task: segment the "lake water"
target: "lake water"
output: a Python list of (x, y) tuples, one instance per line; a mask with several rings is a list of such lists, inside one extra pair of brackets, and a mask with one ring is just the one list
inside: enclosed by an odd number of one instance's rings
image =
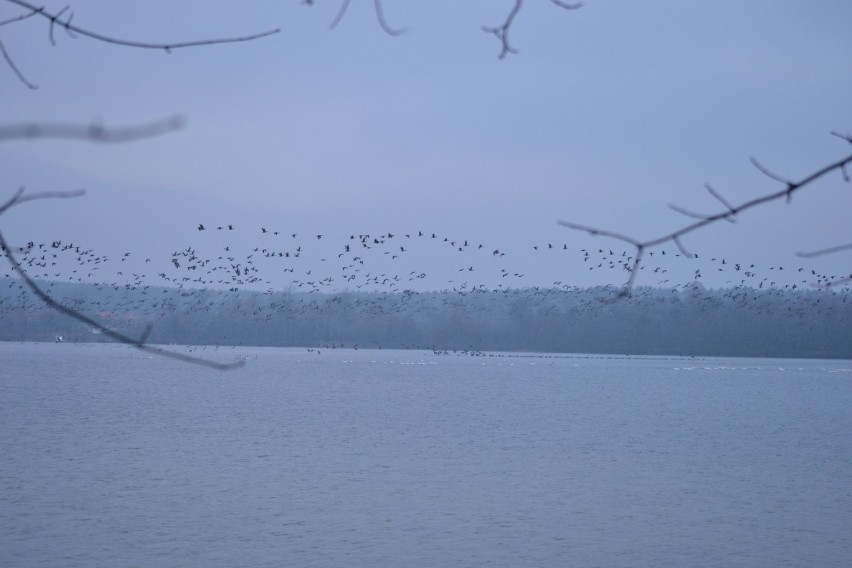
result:
[(124, 346), (0, 343), (0, 565), (56, 567), (379, 566), (576, 566), (589, 567), (848, 566), (852, 553), (852, 361), (597, 357), (441, 356), (428, 352), (232, 348), (196, 352), (224, 361), (247, 357), (246, 367), (225, 373), (145, 355)]

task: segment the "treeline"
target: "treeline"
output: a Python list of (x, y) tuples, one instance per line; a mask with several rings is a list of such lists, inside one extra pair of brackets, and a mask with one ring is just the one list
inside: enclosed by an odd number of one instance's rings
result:
[[(752, 288), (706, 289), (697, 284), (667, 288), (637, 288), (629, 298), (613, 301), (614, 288), (527, 288), (496, 290), (470, 289), (433, 292), (364, 292), (316, 293), (225, 291), (132, 286), (43, 283), (55, 299), (130, 335), (141, 333), (147, 324), (154, 325), (148, 342), (182, 344), (389, 348), (576, 353), (852, 358), (852, 304), (849, 289), (756, 289)], [(54, 341), (61, 336), (62, 340), (90, 342), (104, 340), (86, 326), (47, 307), (13, 279), (7, 279), (0, 295), (0, 340)]]

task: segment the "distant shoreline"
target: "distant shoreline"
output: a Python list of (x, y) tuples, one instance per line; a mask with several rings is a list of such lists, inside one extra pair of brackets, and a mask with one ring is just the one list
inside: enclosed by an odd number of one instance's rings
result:
[[(852, 357), (805, 357), (738, 355), (699, 355), (594, 353), (499, 351), (441, 350), (393, 347), (362, 347), (356, 348), (345, 346), (326, 347), (306, 346), (232, 345), (151, 344), (147, 344), (152, 347), (175, 350), (190, 353), (224, 353), (241, 349), (256, 350), (282, 350), (302, 351), (319, 356), (345, 352), (388, 353), (399, 352), (412, 353), (421, 352), (425, 355), (440, 357), (458, 357), (500, 359), (527, 359), (548, 360), (561, 359), (584, 360), (620, 360), (705, 362), (717, 359), (763, 359), (775, 361), (783, 360), (834, 361), (852, 361)], [(44, 340), (0, 340), (0, 344), (11, 345), (16, 344), (37, 346), (55, 344), (71, 345), (84, 347), (95, 346), (111, 346), (133, 350), (135, 346), (109, 341), (66, 341), (60, 342)]]

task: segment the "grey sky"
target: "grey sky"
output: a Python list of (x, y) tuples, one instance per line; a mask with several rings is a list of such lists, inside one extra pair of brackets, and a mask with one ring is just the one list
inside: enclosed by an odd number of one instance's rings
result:
[[(828, 133), (851, 131), (852, 76), (849, 72), (851, 3), (847, 1), (652, 2), (590, 0), (582, 10), (564, 11), (544, 0), (527, 0), (510, 33), (519, 54), (498, 61), (499, 42), (479, 29), (502, 22), (514, 2), (506, 0), (408, 2), (385, 0), (385, 15), (391, 24), (409, 30), (395, 39), (379, 30), (370, 1), (354, 1), (339, 28), (327, 30), (339, 4), (329, 0), (308, 8), (295, 1), (237, 3), (216, 0), (203, 3), (150, 1), (74, 2), (75, 24), (124, 38), (167, 41), (238, 35), (281, 26), (281, 34), (251, 43), (177, 50), (170, 54), (111, 46), (57, 32), (57, 47), (50, 47), (46, 23), (36, 18), (2, 29), (1, 38), (20, 69), (41, 88), (30, 92), (3, 66), (1, 122), (49, 120), (126, 124), (182, 113), (189, 121), (184, 131), (150, 141), (110, 146), (68, 142), (4, 143), (1, 157), (5, 193), (25, 184), (34, 190), (88, 187), (91, 193), (76, 203), (31, 204), (9, 213), (2, 223), (15, 241), (68, 237), (151, 255), (188, 246), (222, 246), (194, 229), (199, 222), (214, 226), (236, 220), (249, 247), (261, 226), (314, 234), (435, 232), (514, 251), (516, 268), (536, 275), (526, 284), (623, 282), (623, 272), (590, 273), (578, 258), (536, 258), (533, 246), (551, 243), (572, 248), (625, 248), (619, 243), (572, 232), (555, 224), (561, 218), (650, 238), (667, 232), (688, 221), (665, 207), (670, 201), (697, 211), (717, 211), (718, 203), (701, 188), (707, 181), (735, 203), (780, 188), (751, 166), (748, 156), (795, 180), (851, 152), (849, 145)], [(702, 258), (730, 255), (750, 264), (815, 267), (843, 274), (852, 270), (848, 253), (805, 263), (793, 253), (852, 241), (847, 219), (852, 207), (851, 188), (836, 175), (805, 190), (789, 205), (773, 204), (684, 240)], [(454, 272), (466, 262), (420, 250), (424, 269)], [(0, 20), (21, 12), (0, 2)], [(62, 9), (64, 2), (45, 2), (49, 8)], [(657, 284), (655, 278), (640, 278), (639, 284)]]

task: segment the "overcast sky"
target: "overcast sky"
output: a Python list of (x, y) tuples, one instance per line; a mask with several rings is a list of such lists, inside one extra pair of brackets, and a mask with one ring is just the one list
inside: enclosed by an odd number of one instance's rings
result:
[[(829, 132), (852, 132), (851, 2), (772, 0), (693, 2), (678, 0), (589, 0), (581, 10), (565, 11), (546, 0), (527, 0), (509, 34), (519, 53), (499, 60), (500, 43), (480, 27), (502, 23), (514, 3), (509, 0), (383, 0), (387, 22), (408, 31), (391, 38), (377, 25), (372, 1), (354, 0), (339, 27), (329, 30), (340, 2), (317, 0), (312, 8), (297, 0), (247, 2), (83, 1), (73, 2), (74, 24), (121, 38), (168, 42), (246, 34), (281, 27), (281, 33), (255, 42), (161, 52), (113, 46), (55, 31), (56, 47), (50, 45), (47, 22), (37, 17), (0, 28), (0, 38), (18, 67), (39, 89), (28, 90), (5, 65), (0, 65), (0, 122), (55, 121), (124, 125), (182, 113), (188, 126), (175, 134), (132, 144), (106, 145), (62, 141), (4, 142), (0, 162), (3, 194), (24, 184), (33, 191), (88, 188), (88, 195), (74, 202), (32, 203), (8, 213), (1, 221), (6, 235), (17, 243), (64, 238), (115, 254), (121, 249), (168, 264), (168, 251), (188, 247), (250, 247), (261, 239), (260, 226), (285, 233), (324, 234), (329, 247), (304, 262), (331, 256), (350, 233), (432, 233), (511, 252), (511, 270), (530, 274), (519, 284), (546, 285), (556, 279), (578, 285), (624, 281), (623, 271), (589, 271), (580, 249), (624, 249), (623, 244), (574, 232), (556, 225), (560, 218), (626, 233), (640, 239), (660, 236), (690, 221), (666, 208), (669, 202), (701, 212), (716, 212), (720, 206), (702, 187), (708, 182), (735, 204), (781, 188), (750, 165), (750, 155), (780, 174), (796, 180), (851, 152), (852, 147)], [(852, 271), (850, 253), (805, 262), (793, 253), (851, 242), (852, 187), (837, 174), (803, 190), (790, 204), (775, 203), (683, 240), (700, 257), (693, 266), (710, 272), (710, 257), (768, 266), (808, 267), (843, 275)], [(485, 257), (452, 257), (434, 248), (409, 246), (408, 269), (450, 274)], [(535, 256), (549, 243), (574, 255)], [(24, 12), (0, 1), (0, 21)], [(213, 228), (230, 223), (240, 228), (226, 237)], [(642, 276), (639, 284), (658, 284), (659, 278)], [(493, 286), (498, 266), (482, 279)], [(41, 2), (51, 9), (62, 9), (64, 2)]]

